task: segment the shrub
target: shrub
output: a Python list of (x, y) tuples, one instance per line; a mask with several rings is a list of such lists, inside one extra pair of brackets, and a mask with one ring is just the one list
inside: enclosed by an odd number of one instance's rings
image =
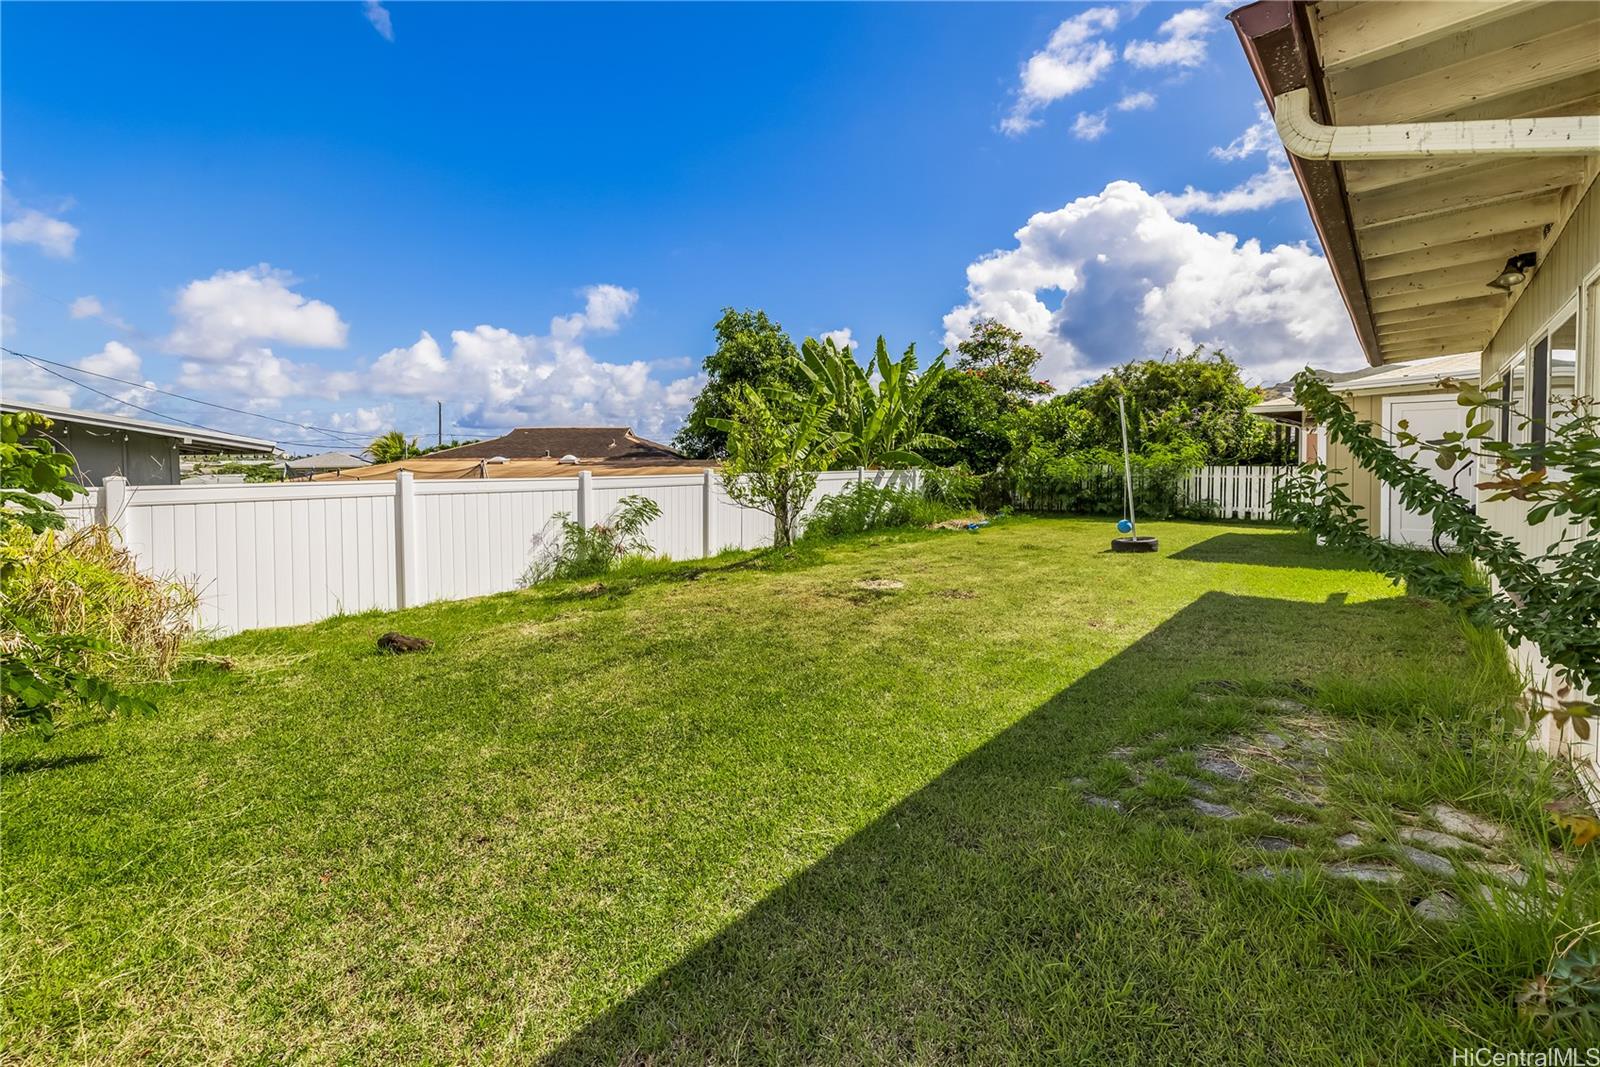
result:
[(983, 477), (972, 473), (962, 464), (948, 468), (930, 467), (923, 470), (921, 484), (923, 495), (929, 500), (952, 509), (969, 509), (975, 506), (983, 487)]
[(651, 547), (644, 533), (647, 526), (661, 515), (660, 505), (648, 497), (631, 495), (620, 499), (617, 506), (603, 522), (587, 527), (571, 519), (569, 513), (557, 513), (544, 531), (535, 537), (532, 558), (519, 583), (523, 588), (550, 579), (592, 577), (605, 574), (626, 557), (647, 553)]
[(149, 710), (149, 702), (122, 694), (119, 685), (168, 676), (191, 626), (197, 594), (183, 583), (155, 578), (138, 571), (131, 555), (113, 541), (105, 527), (94, 526), (67, 533), (51, 530), (34, 531), (21, 524), (9, 524), (0, 543), (0, 585), (5, 601), (0, 643), (8, 660), (4, 687), (0, 694), (0, 722), (47, 723), (76, 704), (91, 703), (114, 711)]
[[(1120, 514), (1124, 511), (1123, 460), (1120, 453), (1095, 447), (1060, 454), (1043, 447), (1035, 447), (1023, 456), (1012, 472), (1014, 494), (1023, 507), (1091, 514)], [(1131, 456), (1136, 516), (1156, 520), (1182, 516), (1203, 517), (1204, 509), (1184, 503), (1183, 480), (1203, 461), (1203, 451), (1193, 444), (1180, 447), (1151, 445)]]
[(806, 524), (805, 533), (806, 538), (835, 537), (874, 530), (924, 526), (948, 517), (954, 509), (944, 504), (930, 499), (921, 491), (904, 487), (879, 487), (863, 482), (823, 498), (813, 510)]

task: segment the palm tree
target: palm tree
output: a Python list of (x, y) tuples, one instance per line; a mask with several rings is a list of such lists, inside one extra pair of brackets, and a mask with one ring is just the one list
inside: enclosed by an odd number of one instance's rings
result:
[(417, 443), (415, 438), (408, 440), (399, 430), (392, 430), (374, 439), (366, 449), (375, 463), (387, 463), (402, 460), (417, 452)]

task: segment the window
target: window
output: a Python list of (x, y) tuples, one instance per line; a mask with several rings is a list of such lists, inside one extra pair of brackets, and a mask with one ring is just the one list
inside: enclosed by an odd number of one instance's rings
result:
[(1501, 384), (1501, 440), (1510, 443), (1523, 443), (1526, 439), (1527, 393), (1526, 352), (1519, 352), (1511, 361), (1504, 373)]

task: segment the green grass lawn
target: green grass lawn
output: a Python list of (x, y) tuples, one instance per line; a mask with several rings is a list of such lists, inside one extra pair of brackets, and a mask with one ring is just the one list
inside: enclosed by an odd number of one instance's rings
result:
[[(4, 740), (4, 1049), (12, 1062), (554, 1061), (563, 1062), (1447, 1062), (1451, 1045), (1544, 1046), (1511, 1002), (1575, 912), (1516, 914), (1499, 923), (1426, 924), (1409, 913), (1405, 888), (1241, 876), (1262, 861), (1236, 829), (1195, 815), (1158, 782), (1141, 794), (1107, 752), (1156, 739), (1175, 750), (1256, 728), (1263, 693), (1311, 693), (1360, 736), (1326, 771), (1333, 807), (1303, 831), (1320, 842), (1346, 813), (1450, 801), (1537, 837), (1553, 777), (1508, 741), (1475, 742), (1460, 717), (1506, 692), (1504, 674), (1447, 614), (1279, 529), (1160, 523), (1160, 556), (1110, 555), (1106, 520), (1012, 518), (986, 531), (888, 535), (799, 551), (793, 560), (734, 557), (608, 579), (234, 637), (209, 646), (234, 668), (195, 667), (156, 692), (158, 715), (70, 724), (54, 737)], [(430, 654), (384, 656), (373, 640), (391, 627), (436, 640)], [(1080, 778), (1124, 798), (1128, 815), (1085, 804)], [(1197, 685), (1240, 682), (1235, 698), (1195, 701)], [(1584, 894), (1599, 884), (1588, 860), (1565, 879)], [(859, 589), (870, 578), (902, 580), (900, 590)]]

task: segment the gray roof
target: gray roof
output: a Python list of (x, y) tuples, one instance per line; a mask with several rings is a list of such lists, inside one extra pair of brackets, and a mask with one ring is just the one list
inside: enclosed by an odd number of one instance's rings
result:
[(366, 466), (370, 465), (368, 460), (340, 452), (327, 452), (287, 461), (284, 465), (288, 470), (340, 470)]
[(36, 412), (58, 422), (161, 436), (176, 439), (182, 453), (273, 453), (277, 447), (273, 441), (240, 436), (203, 427), (172, 424), (89, 411), (0, 401), (0, 410), (11, 413), (26, 411)]

